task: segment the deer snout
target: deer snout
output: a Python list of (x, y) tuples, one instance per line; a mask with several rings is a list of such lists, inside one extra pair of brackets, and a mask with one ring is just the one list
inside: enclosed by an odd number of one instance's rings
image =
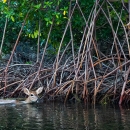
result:
[(35, 95), (31, 96), (30, 97), (30, 101), (33, 102), (37, 102), (38, 98), (38, 96), (33, 96)]

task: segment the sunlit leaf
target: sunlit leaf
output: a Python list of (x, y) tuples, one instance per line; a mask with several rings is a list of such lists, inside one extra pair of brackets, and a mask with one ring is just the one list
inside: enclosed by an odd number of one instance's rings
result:
[(14, 23), (15, 20), (13, 16), (11, 16), (11, 19)]
[(65, 19), (67, 19), (67, 17), (62, 17)]
[(66, 15), (66, 11), (63, 11), (63, 15)]
[(51, 24), (54, 22), (50, 21), (48, 22)]
[(36, 30), (34, 33), (34, 37), (37, 38), (39, 32)]
[(37, 9), (39, 9), (41, 6), (41, 4), (40, 4), (33, 6)]
[(7, 1), (8, 0), (3, 0), (3, 3), (6, 3)]
[(58, 14), (57, 16), (56, 14), (56, 18), (59, 18)]
[(31, 34), (31, 37), (34, 38), (34, 36), (35, 35)]

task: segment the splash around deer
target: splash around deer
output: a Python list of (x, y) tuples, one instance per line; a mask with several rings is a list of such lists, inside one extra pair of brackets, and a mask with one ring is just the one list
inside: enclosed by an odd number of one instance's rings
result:
[(28, 88), (24, 88), (23, 90), (26, 95), (28, 95), (28, 98), (24, 101), (20, 101), (13, 99), (15, 100), (9, 99), (0, 99), (0, 105), (4, 104), (2, 105), (7, 104), (26, 104), (33, 103), (37, 102), (38, 98), (38, 95), (43, 91), (43, 87), (39, 87), (36, 91), (32, 91), (27, 89)]

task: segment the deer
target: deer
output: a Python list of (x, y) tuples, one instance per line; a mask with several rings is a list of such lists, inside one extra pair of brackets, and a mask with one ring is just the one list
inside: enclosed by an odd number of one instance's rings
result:
[(21, 101), (14, 99), (0, 99), (0, 105), (4, 104), (2, 105), (6, 104), (4, 105), (9, 104), (29, 104), (37, 102), (39, 98), (38, 97), (39, 94), (43, 91), (43, 87), (39, 87), (36, 91), (32, 91), (26, 88), (23, 89), (24, 93), (29, 96), (25, 99), (27, 100)]

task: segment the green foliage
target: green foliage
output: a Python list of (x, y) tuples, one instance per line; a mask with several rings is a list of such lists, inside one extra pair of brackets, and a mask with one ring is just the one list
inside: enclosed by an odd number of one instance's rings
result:
[[(57, 52), (61, 38), (67, 22), (68, 21), (69, 13), (70, 1), (66, 0), (44, 0), (46, 1), (38, 0), (34, 1), (30, 0), (23, 0), (15, 1), (17, 0), (12, 0), (9, 2), (5, 0), (4, 2), (0, 0), (0, 31), (3, 32), (4, 28), (5, 20), (7, 17), (8, 21), (5, 37), (4, 46), (3, 51), (6, 53), (10, 52), (16, 40), (21, 27), (24, 20), (29, 10), (29, 13), (27, 18), (26, 23), (22, 32), (22, 37), (21, 35), (20, 41), (26, 41), (31, 40), (35, 45), (39, 34), (39, 20), (41, 24), (40, 36), (41, 42), (42, 44), (42, 41), (46, 41), (49, 30), (49, 28), (53, 23), (53, 28), (49, 42), (50, 47), (53, 52), (53, 48)], [(78, 49), (85, 25), (86, 24), (84, 20), (78, 7), (77, 7), (75, 11), (74, 12), (71, 23), (72, 25), (72, 31), (74, 38), (75, 49)], [(110, 24), (103, 24), (106, 23), (106, 19), (103, 13), (100, 13), (98, 17), (96, 22), (96, 26), (100, 28), (97, 34), (97, 39), (107, 38), (111, 33), (111, 29), (109, 25)], [(95, 2), (95, 0), (81, 0), (83, 1), (79, 1), (79, 4), (86, 20), (87, 20), (90, 14), (92, 8)], [(110, 11), (110, 15), (113, 21), (114, 25), (114, 29), (116, 29), (118, 18), (115, 13), (111, 8)], [(68, 43), (70, 39), (70, 34), (68, 30), (67, 33), (63, 43), (64, 43), (63, 48)], [(120, 12), (120, 8), (122, 7), (121, 3), (116, 2), (112, 5), (116, 8), (117, 12)], [(125, 23), (127, 15), (125, 11), (123, 11), (122, 14), (122, 19)], [(71, 7), (71, 11), (74, 6), (76, 2), (75, 0), (72, 0)], [(102, 8), (106, 9), (106, 15), (107, 13), (107, 6), (110, 7), (107, 5)], [(123, 32), (120, 28), (119, 33), (120, 31), (119, 35), (122, 35)], [(0, 37), (2, 38), (3, 33), (0, 33)]]
[[(115, 12), (108, 4), (104, 4), (103, 8), (105, 13), (109, 19), (110, 20), (112, 21), (112, 26), (115, 31), (117, 30), (117, 26), (118, 28), (117, 36), (118, 34), (119, 38), (123, 38), (122, 37), (124, 33), (123, 28), (121, 24), (119, 24), (119, 19), (116, 13), (116, 12), (117, 12), (120, 17), (121, 15), (121, 18), (123, 22), (123, 23), (127, 23), (127, 19), (128, 15), (126, 11), (127, 10), (122, 10), (122, 12), (121, 14), (122, 4), (121, 2), (115, 2), (111, 3), (114, 9), (117, 11)], [(108, 23), (108, 19), (105, 17), (104, 13), (101, 12), (98, 17), (96, 23), (97, 32), (96, 36), (97, 34), (97, 38), (100, 42), (103, 39), (109, 40), (113, 37), (112, 30), (112, 29), (109, 22)]]

